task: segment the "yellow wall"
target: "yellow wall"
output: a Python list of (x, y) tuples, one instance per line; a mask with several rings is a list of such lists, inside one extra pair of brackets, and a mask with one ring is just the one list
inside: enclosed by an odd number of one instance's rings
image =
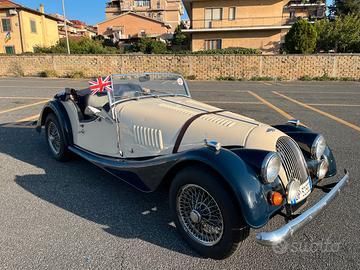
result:
[[(192, 51), (205, 50), (205, 40), (222, 39), (222, 48), (235, 47), (257, 48), (266, 53), (272, 53), (277, 51), (284, 36), (288, 30), (288, 27), (283, 27), (291, 22), (289, 9), (286, 6), (289, 0), (244, 0), (240, 1), (234, 0), (222, 0), (218, 1), (204, 0), (187, 0), (192, 24), (191, 29), (202, 29), (201, 32), (192, 31)], [(222, 20), (217, 20), (205, 21), (205, 13), (207, 8), (222, 8)], [(316, 6), (312, 7), (296, 7), (295, 17), (300, 16), (306, 17), (319, 7)], [(235, 28), (258, 28), (253, 30), (233, 31), (225, 31), (224, 28)], [(229, 14), (230, 8), (235, 8), (235, 19), (230, 19)], [(211, 31), (205, 30), (208, 28), (219, 28), (219, 30)], [(283, 29), (279, 30), (280, 25)]]
[(192, 33), (192, 50), (194, 51), (205, 50), (205, 40), (222, 39), (222, 48), (234, 47), (255, 48), (261, 49), (265, 53), (271, 53), (279, 49), (281, 38), (283, 34), (282, 30), (254, 30), (250, 31), (240, 31), (218, 32), (196, 33)]
[[(24, 45), (24, 52), (33, 52), (33, 48), (36, 46), (46, 46), (46, 47), (54, 45), (59, 39), (57, 22), (49, 19), (44, 16), (34, 14), (24, 11), (20, 11), (20, 19), (22, 24)], [(36, 33), (31, 33), (31, 28), (30, 21), (32, 20), (36, 22)]]
[[(59, 39), (57, 21), (49, 19), (44, 16), (28, 12), (29, 11), (20, 10), (17, 15), (9, 16), (5, 16), (7, 15), (6, 11), (0, 11), (0, 17), (10, 18), (12, 27), (11, 35), (11, 39), (4, 45), (4, 41), (6, 33), (2, 33), (2, 27), (1, 25), (0, 40), (0, 54), (5, 52), (4, 46), (15, 46), (15, 53), (29, 52), (33, 52), (33, 48), (38, 45), (41, 46), (51, 46), (57, 43)], [(36, 33), (32, 33), (30, 23), (31, 19), (36, 22)], [(20, 36), (20, 27), (21, 25), (22, 39), (22, 43)]]
[(4, 10), (0, 10), (0, 19), (5, 18), (9, 18), (10, 19), (11, 27), (11, 39), (5, 43), (5, 37), (7, 33), (8, 32), (3, 32), (2, 21), (0, 20), (0, 53), (5, 53), (5, 46), (14, 46), (15, 48), (15, 52), (17, 53), (21, 53), (21, 42), (19, 28), (18, 20), (18, 16), (6, 16), (8, 15), (6, 11)]
[[(279, 25), (282, 21), (288, 17), (288, 13), (283, 13), (283, 8), (287, 1), (277, 0), (245, 0), (241, 1), (231, 0), (223, 0), (219, 1), (196, 1), (192, 2), (192, 29), (200, 28), (204, 28), (205, 24), (205, 8), (218, 7), (223, 8), (223, 20), (219, 21), (213, 21), (213, 27), (222, 27), (245, 26)], [(236, 20), (228, 20), (229, 16), (229, 7), (236, 7)]]

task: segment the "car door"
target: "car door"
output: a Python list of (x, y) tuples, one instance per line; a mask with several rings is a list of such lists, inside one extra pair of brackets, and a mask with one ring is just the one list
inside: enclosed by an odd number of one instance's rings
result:
[(97, 96), (91, 96), (91, 100), (88, 101), (88, 105), (93, 107), (99, 112), (93, 114), (89, 108), (85, 109), (85, 113), (87, 116), (87, 118), (79, 121), (79, 124), (77, 140), (77, 145), (89, 151), (102, 155), (119, 157), (120, 153), (118, 139), (118, 135), (116, 122), (110, 110), (106, 111), (103, 106), (108, 100), (105, 96), (100, 98), (106, 98), (106, 100), (102, 102), (98, 100), (96, 100)]
[(109, 156), (120, 156), (118, 145), (118, 139), (116, 127), (115, 122), (110, 117), (106, 118), (98, 117), (92, 121), (86, 122), (80, 122), (78, 138), (77, 142), (79, 146), (89, 151), (99, 154)]

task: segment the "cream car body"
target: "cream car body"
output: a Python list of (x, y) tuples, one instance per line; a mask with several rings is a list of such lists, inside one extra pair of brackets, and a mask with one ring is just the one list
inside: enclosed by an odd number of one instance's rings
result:
[[(105, 94), (91, 95), (88, 89), (77, 91), (70, 89), (56, 95), (52, 101), (45, 105), (38, 122), (38, 131), (45, 125), (46, 136), (52, 155), (59, 160), (65, 159), (68, 150), (79, 155), (144, 192), (154, 191), (163, 182), (170, 181), (171, 208), (176, 217), (175, 221), (177, 226), (191, 245), (200, 253), (214, 258), (228, 256), (232, 248), (223, 242), (223, 234), (228, 233), (224, 226), (229, 226), (225, 209), (221, 208), (222, 202), (230, 208), (232, 203), (225, 199), (231, 197), (239, 210), (231, 215), (241, 216), (242, 226), (256, 228), (263, 227), (274, 214), (282, 210), (289, 219), (322, 179), (334, 176), (337, 171), (334, 157), (323, 136), (303, 126), (296, 120), (284, 125), (270, 126), (242, 115), (233, 113), (192, 99), (185, 81), (180, 75), (164, 73), (147, 73), (143, 74), (117, 75), (112, 76), (112, 91)], [(274, 245), (288, 238), (297, 230), (303, 226), (324, 208), (348, 181), (348, 173), (320, 202), (276, 231), (259, 233), (257, 237), (258, 242), (265, 245)], [(182, 212), (185, 206), (180, 206), (190, 197), (201, 192), (206, 199), (198, 206)], [(219, 212), (218, 219), (219, 225), (203, 225), (204, 220)], [(207, 185), (212, 182), (222, 185), (221, 190)], [(197, 190), (181, 197), (185, 190)], [(200, 198), (194, 198), (186, 205), (198, 202)], [(216, 213), (211, 213), (210, 209), (217, 207)], [(188, 171), (189, 177), (184, 177), (184, 172)], [(227, 193), (222, 197), (216, 193)], [(224, 200), (219, 204), (216, 200)]]

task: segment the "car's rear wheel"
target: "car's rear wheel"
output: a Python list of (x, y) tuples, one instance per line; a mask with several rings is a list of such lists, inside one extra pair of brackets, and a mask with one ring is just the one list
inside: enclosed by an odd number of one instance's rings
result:
[(170, 189), (170, 206), (175, 222), (176, 226), (189, 245), (197, 251), (201, 256), (217, 259), (222, 259), (231, 255), (236, 249), (240, 241), (244, 240), (249, 235), (249, 227), (245, 222), (239, 209), (231, 196), (222, 183), (222, 179), (210, 171), (200, 166), (186, 168), (180, 171), (173, 180)]
[(62, 130), (57, 118), (54, 114), (49, 114), (46, 119), (45, 124), (45, 136), (51, 153), (53, 157), (57, 160), (62, 161), (66, 161), (68, 158), (68, 154), (67, 143), (65, 138), (62, 132)]

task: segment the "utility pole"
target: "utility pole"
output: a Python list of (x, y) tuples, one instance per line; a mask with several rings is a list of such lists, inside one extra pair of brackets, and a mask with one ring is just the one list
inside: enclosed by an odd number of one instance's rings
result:
[(69, 56), (71, 52), (70, 51), (69, 39), (68, 34), (67, 24), (65, 11), (65, 7), (64, 0), (62, 0), (62, 7), (63, 11), (64, 23), (65, 32), (67, 45), (67, 49)]

